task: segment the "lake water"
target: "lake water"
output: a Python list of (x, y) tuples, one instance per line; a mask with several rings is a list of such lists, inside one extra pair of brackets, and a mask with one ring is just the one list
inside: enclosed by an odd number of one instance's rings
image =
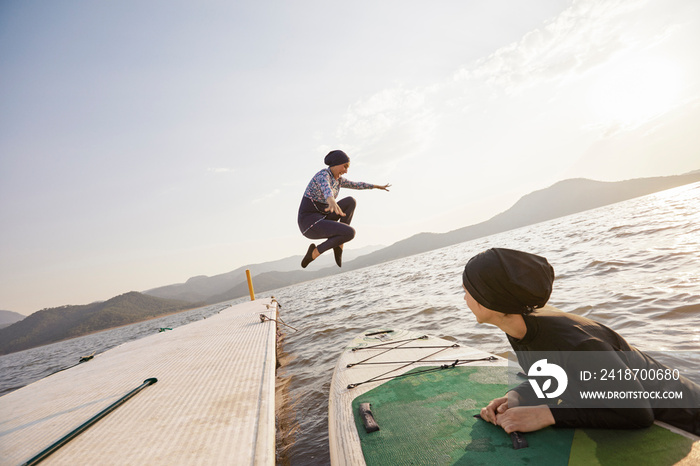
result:
[[(495, 327), (476, 323), (464, 302), (460, 273), (471, 256), (493, 246), (519, 249), (545, 256), (555, 269), (556, 279), (550, 304), (565, 311), (589, 317), (616, 330), (633, 345), (645, 351), (663, 351), (660, 359), (700, 384), (700, 187), (698, 183), (382, 264), (260, 294), (264, 298), (273, 294), (282, 305), (281, 318), (300, 331), (284, 329), (279, 377), (288, 409), (281, 417), (279, 462), (298, 465), (328, 464), (327, 404), (331, 377), (339, 353), (358, 332), (377, 326), (415, 329), (498, 354), (511, 349), (504, 334)], [(76, 363), (79, 356), (104, 350), (151, 333), (161, 327), (174, 327), (212, 315), (226, 306), (246, 299), (237, 300), (0, 357), (0, 395)]]

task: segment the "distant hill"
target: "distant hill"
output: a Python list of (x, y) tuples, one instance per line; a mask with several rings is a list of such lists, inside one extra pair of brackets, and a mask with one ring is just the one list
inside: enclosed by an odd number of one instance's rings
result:
[[(256, 277), (255, 287), (264, 286), (263, 282), (258, 281), (257, 276), (270, 272), (283, 273), (299, 271), (301, 258), (295, 256), (265, 263), (248, 265), (226, 273), (213, 276), (198, 276), (190, 278), (184, 283), (165, 286), (145, 291), (144, 294), (169, 299), (174, 299), (192, 302), (208, 301), (210, 304), (226, 300), (212, 301), (217, 296), (225, 294), (231, 290), (232, 285), (242, 281), (244, 286), (241, 296), (247, 295), (247, 283), (245, 279), (245, 270), (249, 269), (252, 275)], [(367, 246), (367, 247), (345, 251), (344, 258), (346, 262), (363, 255), (371, 253), (385, 246)], [(308, 267), (307, 271), (318, 270), (331, 265), (335, 268), (335, 261), (330, 253), (316, 260)], [(279, 282), (272, 280), (267, 285), (267, 290), (277, 288), (274, 284)]]
[(700, 171), (684, 175), (635, 179), (616, 182), (603, 182), (585, 179), (571, 179), (559, 182), (548, 188), (531, 193), (523, 197), (507, 210), (484, 222), (445, 233), (421, 233), (408, 238), (368, 256), (361, 257), (348, 266), (348, 268), (359, 268), (460, 243), (592, 209), (688, 184), (700, 181)]
[(8, 326), (25, 318), (26, 316), (16, 312), (4, 310), (0, 310), (0, 329)]
[(167, 300), (134, 292), (129, 292), (106, 301), (87, 305), (67, 306), (41, 310), (5, 328), (0, 329), (0, 355), (19, 351), (124, 325), (146, 320), (196, 307), (195, 304), (179, 301)]
[[(370, 266), (533, 224), (619, 202), (676, 187), (700, 181), (700, 170), (683, 175), (634, 179), (616, 182), (604, 182), (585, 179), (571, 179), (559, 182), (548, 188), (536, 191), (523, 197), (509, 209), (484, 222), (443, 233), (420, 233), (386, 247), (352, 260), (345, 259), (342, 270), (334, 266), (315, 270), (299, 269), (300, 255), (273, 262), (240, 268), (232, 272), (214, 277), (196, 277), (187, 282), (187, 294), (177, 294), (186, 289), (181, 285), (175, 285), (145, 292), (166, 298), (196, 297), (209, 303), (214, 303), (247, 295), (248, 291), (244, 271), (249, 267), (254, 276), (255, 292), (262, 292), (347, 271)], [(290, 267), (276, 270), (275, 265), (283, 262)]]

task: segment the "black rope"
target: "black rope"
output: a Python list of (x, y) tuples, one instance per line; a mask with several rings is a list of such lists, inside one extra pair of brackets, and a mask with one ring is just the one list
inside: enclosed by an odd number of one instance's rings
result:
[(97, 352), (93, 352), (91, 355), (85, 356), (80, 357), (80, 358), (79, 362), (74, 364), (57, 370), (46, 376), (47, 377), (66, 370), (70, 369), (86, 362), (88, 362), (93, 359), (96, 353)]
[(356, 347), (351, 349), (352, 352), (368, 349), (384, 349), (380, 348), (390, 344), (400, 343), (419, 340), (420, 339), (428, 339), (428, 336), (424, 335), (423, 336), (415, 338), (400, 340), (391, 340), (387, 342), (382, 343), (371, 346), (361, 347)]
[(351, 384), (346, 388), (351, 389), (363, 384), (380, 381), (389, 380), (415, 375), (419, 375), (424, 373), (437, 371), (454, 367), (453, 365), (444, 365), (440, 366), (436, 366), (432, 368), (414, 372), (409, 372), (399, 375), (381, 378), (375, 378), (362, 382)]
[[(481, 359), (463, 360), (456, 360), (451, 364), (447, 364), (426, 369), (420, 371), (410, 372), (394, 376), (383, 378), (374, 378), (361, 383), (349, 384), (347, 388), (350, 389), (354, 388), (359, 385), (371, 382), (381, 381), (422, 374), (447, 369), (453, 368), (457, 366), (474, 362), (496, 360), (495, 356), (489, 356)], [(437, 361), (429, 361), (419, 360), (410, 362), (407, 365), (413, 364), (419, 362), (439, 362)], [(380, 375), (385, 375), (394, 371), (390, 371)], [(382, 364), (380, 363), (367, 363), (370, 364)]]
[(92, 354), (84, 356), (81, 357), (78, 364), (82, 363), (87, 362), (93, 359), (96, 353), (97, 352), (93, 352)]
[[(489, 361), (498, 359), (493, 356), (478, 359), (458, 360), (460, 359), (454, 360), (451, 359), (447, 360), (427, 360), (421, 362), (428, 363), (444, 363), (451, 362), (452, 366), (465, 364), (473, 362), (482, 361)], [(411, 364), (416, 361), (392, 361), (370, 362), (366, 362), (362, 361), (362, 362), (348, 364), (347, 367), (349, 368), (357, 365), (364, 364), (371, 365), (394, 364)]]
[(113, 411), (139, 392), (145, 388), (157, 382), (157, 378), (149, 378), (143, 382), (143, 384), (131, 391), (91, 418), (83, 424), (75, 429), (41, 452), (23, 464), (22, 466), (28, 466), (37, 464), (76, 437), (108, 414)]
[(285, 323), (280, 319), (279, 320), (273, 319), (263, 314), (260, 314), (260, 318), (261, 322), (269, 321), (273, 321), (281, 324), (286, 326), (290, 328), (296, 332), (298, 331), (297, 329)]
[(365, 334), (365, 336), (374, 336), (381, 335), (385, 336), (388, 333), (392, 333), (395, 331), (393, 330), (385, 330), (381, 331), (373, 332)]
[[(395, 372), (415, 363), (421, 362), (451, 347), (445, 347), (441, 349), (416, 361), (411, 362), (395, 369), (393, 369), (370, 379), (366, 381), (352, 384), (349, 384), (347, 388), (350, 389), (354, 388), (360, 385), (375, 381), (392, 379), (401, 376), (394, 376), (386, 379), (382, 378), (384, 376), (393, 372)], [(442, 367), (438, 367), (437, 369), (431, 369), (428, 371), (438, 370)]]
[(395, 349), (400, 349), (405, 345), (413, 341), (423, 338), (424, 337), (420, 337), (418, 338), (403, 340), (402, 339), (402, 343), (396, 347), (388, 348), (389, 349), (381, 348), (377, 348), (380, 349), (384, 349), (386, 350), (381, 353), (379, 353), (369, 357), (357, 363), (353, 364), (348, 364), (347, 367), (349, 368), (355, 365), (361, 364), (371, 359), (375, 358)]
[[(455, 344), (447, 346), (442, 345), (440, 346), (418, 346), (402, 347), (404, 346), (399, 347), (389, 348), (389, 350), (394, 349), (424, 349), (445, 348), (450, 348), (459, 347), (460, 345), (455, 343)], [(384, 349), (382, 348), (357, 348), (357, 350), (364, 349)]]

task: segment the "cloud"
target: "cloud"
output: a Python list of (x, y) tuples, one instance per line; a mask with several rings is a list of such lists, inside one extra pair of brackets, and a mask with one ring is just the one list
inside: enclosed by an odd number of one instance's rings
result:
[[(468, 145), (470, 154), (489, 153), (491, 161), (501, 160), (495, 154), (508, 154), (533, 144), (540, 144), (541, 128), (548, 127), (565, 128), (575, 120), (586, 120), (586, 91), (597, 77), (605, 74), (611, 63), (621, 62), (629, 56), (646, 54), (650, 49), (668, 41), (682, 20), (682, 15), (667, 12), (664, 2), (657, 0), (575, 0), (570, 6), (538, 28), (527, 32), (517, 41), (503, 46), (482, 58), (461, 66), (443, 80), (421, 87), (407, 88), (399, 84), (377, 92), (350, 105), (337, 128), (335, 136), (342, 147), (363, 163), (368, 160), (389, 169), (408, 159), (429, 155), (435, 163), (441, 163), (442, 154), (464, 153)], [(512, 145), (520, 137), (520, 149)]]
[(645, 46), (668, 33), (666, 27), (657, 30), (651, 22), (641, 25), (639, 15), (649, 0), (579, 0), (543, 26), (524, 35), (521, 40), (503, 47), (472, 65), (463, 67), (455, 73), (455, 81), (474, 80), (488, 84), (494, 91), (512, 94), (536, 84), (576, 77), (607, 61), (621, 51), (630, 47)]
[(528, 32), (518, 41), (502, 47), (488, 56), (462, 67), (441, 82), (420, 88), (406, 89), (400, 85), (379, 91), (365, 99), (350, 105), (336, 131), (336, 137), (344, 148), (356, 153), (371, 155), (374, 161), (394, 162), (418, 153), (433, 140), (438, 123), (477, 102), (482, 103), (489, 96), (511, 95), (533, 86), (578, 76), (608, 60), (622, 49), (648, 36), (635, 25), (640, 10), (649, 0), (579, 0), (539, 29)]
[(336, 137), (348, 151), (359, 154), (360, 158), (371, 158), (372, 163), (394, 164), (417, 153), (430, 142), (436, 125), (434, 113), (428, 101), (431, 97), (429, 89), (406, 89), (400, 85), (396, 87), (382, 90), (361, 101), (351, 104), (336, 131)]
[(415, 90), (407, 90), (400, 88), (383, 90), (373, 95), (369, 99), (352, 104), (343, 122), (338, 130), (338, 138), (342, 139), (349, 136), (365, 139), (372, 139), (389, 130), (408, 116), (420, 110), (426, 100), (422, 92)]
[(251, 201), (253, 204), (257, 204), (264, 201), (271, 199), (275, 197), (281, 192), (280, 189), (274, 189), (274, 190), (261, 197), (255, 199)]
[(222, 167), (218, 168), (211, 168), (211, 167), (207, 169), (208, 172), (219, 173), (233, 173), (234, 171), (234, 169), (230, 168), (226, 168)]

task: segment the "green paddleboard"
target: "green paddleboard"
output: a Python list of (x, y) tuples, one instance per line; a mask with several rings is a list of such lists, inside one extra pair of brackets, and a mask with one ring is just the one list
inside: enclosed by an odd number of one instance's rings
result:
[[(332, 465), (448, 465), (461, 464), (508, 465), (521, 464), (554, 465), (644, 465), (699, 464), (700, 441), (695, 437), (659, 424), (640, 430), (564, 429), (550, 427), (536, 432), (523, 434), (528, 444), (526, 448), (514, 449), (512, 437), (499, 427), (474, 417), (489, 401), (504, 394), (515, 379), (505, 360), (447, 340), (432, 337), (420, 338), (424, 334), (394, 329), (372, 329), (355, 338), (341, 354), (333, 376), (329, 401), (329, 435)], [(373, 432), (366, 432), (367, 407), (379, 429)]]

